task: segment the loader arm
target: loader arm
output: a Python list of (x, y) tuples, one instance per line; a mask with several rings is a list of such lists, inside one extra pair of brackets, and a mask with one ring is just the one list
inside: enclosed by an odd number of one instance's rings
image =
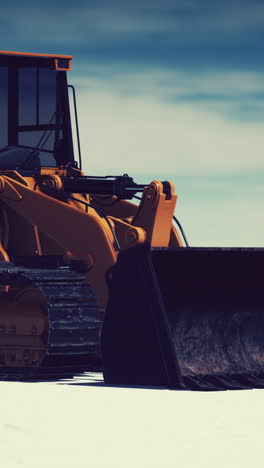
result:
[[(62, 201), (57, 198), (63, 192), (63, 179), (55, 175), (45, 176), (43, 184), (38, 182), (36, 190), (32, 189), (32, 178), (28, 187), (26, 178), (21, 178), (21, 182), (14, 179), (15, 175), (10, 173), (10, 177), (4, 175), (0, 177), (0, 200), (19, 215), (32, 225), (36, 240), (37, 256), (42, 254), (38, 231), (52, 239), (65, 250), (69, 258), (86, 262), (87, 279), (98, 299), (99, 306), (103, 314), (108, 298), (108, 287), (106, 281), (106, 274), (112, 266), (116, 263), (119, 249), (123, 250), (146, 242), (153, 247), (166, 247), (173, 241), (177, 246), (181, 245), (177, 231), (172, 231), (172, 220), (177, 196), (174, 192), (174, 187), (172, 183), (166, 182), (167, 194), (164, 189), (165, 182), (153, 181), (149, 186), (145, 186), (140, 207), (135, 207), (135, 215), (130, 219), (111, 216), (105, 217), (99, 215), (96, 206), (85, 211), (80, 203), (85, 203), (83, 196), (79, 194), (72, 197), (68, 193), (68, 198)], [(47, 194), (51, 186), (57, 186), (58, 191), (51, 196)], [(4, 259), (4, 245), (0, 250)], [(100, 214), (104, 208), (100, 207)]]
[[(170, 182), (166, 182), (166, 188), (169, 189), (170, 196), (164, 192), (164, 182), (156, 181), (152, 181), (145, 189), (139, 206), (123, 199), (117, 200), (116, 197), (102, 205), (102, 198), (91, 197), (91, 205), (98, 209), (103, 209), (105, 215), (110, 216), (115, 219), (117, 233), (119, 234), (120, 219), (131, 219), (132, 227), (141, 227), (146, 234), (145, 242), (147, 240), (153, 246), (168, 247), (183, 247), (183, 243), (178, 231), (172, 223), (173, 217), (178, 196), (176, 194), (174, 184)], [(132, 243), (127, 243), (124, 247), (133, 247)]]
[(87, 274), (88, 280), (97, 296), (100, 308), (104, 308), (108, 297), (107, 286), (104, 273), (116, 262), (117, 256), (117, 252), (114, 245), (114, 239), (110, 227), (104, 218), (101, 218), (93, 209), (88, 213), (49, 196), (39, 191), (34, 191), (28, 187), (8, 177), (2, 176), (0, 179), (0, 199), (18, 214), (23, 216), (33, 225), (38, 227), (40, 231), (52, 238), (61, 246), (68, 251), (77, 259), (86, 260), (90, 270)]

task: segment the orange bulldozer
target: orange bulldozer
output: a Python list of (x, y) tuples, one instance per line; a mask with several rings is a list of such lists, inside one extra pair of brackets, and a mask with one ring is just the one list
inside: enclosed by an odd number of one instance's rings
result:
[[(128, 174), (113, 176), (87, 176), (82, 172), (75, 89), (67, 83), (67, 72), (71, 67), (71, 56), (0, 52), (1, 99), (0, 156), (0, 379), (33, 380), (70, 377), (85, 371), (102, 370), (106, 384), (157, 386), (183, 389), (210, 390), (263, 387), (263, 364), (264, 360), (263, 329), (264, 298), (261, 272), (264, 259), (264, 250), (251, 248), (189, 248), (179, 222), (175, 227), (173, 220), (177, 196), (172, 182), (155, 180), (145, 184), (137, 184)], [(75, 158), (71, 122), (74, 122), (78, 150)], [(139, 205), (130, 202), (137, 194), (141, 194)]]

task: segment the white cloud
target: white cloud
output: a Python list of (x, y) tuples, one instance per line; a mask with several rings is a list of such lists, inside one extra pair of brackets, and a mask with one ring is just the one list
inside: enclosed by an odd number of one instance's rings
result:
[[(204, 187), (208, 190), (208, 199), (198, 204), (194, 195), (192, 201), (186, 201), (186, 197), (190, 198), (187, 193), (181, 193), (179, 199), (175, 214), (179, 217), (191, 246), (232, 247), (263, 247), (264, 231), (263, 208), (264, 195), (263, 191), (257, 198), (254, 190), (243, 191), (243, 185), (234, 180), (234, 184), (241, 193), (240, 199), (221, 200), (220, 196), (220, 192), (213, 188), (211, 192), (209, 186)], [(224, 183), (222, 189), (226, 189)], [(214, 198), (219, 196), (218, 201)]]
[(115, 88), (115, 91), (121, 93), (146, 93), (150, 95), (156, 94), (169, 95), (174, 95), (183, 96), (190, 93), (218, 94), (220, 96), (234, 97), (243, 93), (249, 93), (264, 92), (263, 75), (257, 73), (245, 71), (207, 71), (203, 73), (199, 71), (194, 72), (190, 71), (170, 70), (165, 67), (162, 70), (157, 67), (145, 70), (142, 64), (141, 71), (125, 72), (112, 64), (108, 67), (105, 65), (96, 65), (90, 63), (87, 65), (82, 66), (82, 72), (86, 71), (86, 76), (79, 76), (74, 74), (76, 69), (74, 65), (73, 75), (78, 82), (80, 86), (96, 88), (102, 87)]
[[(77, 82), (79, 87), (90, 92), (105, 91), (109, 93), (125, 97), (146, 96), (161, 99), (176, 105), (178, 101), (185, 102), (185, 107), (190, 103), (193, 107), (193, 100), (196, 100), (195, 109), (202, 107), (213, 112), (222, 113), (226, 115), (236, 107), (243, 104), (257, 108), (264, 107), (264, 98), (262, 102), (260, 97), (264, 95), (264, 85), (262, 73), (243, 71), (199, 71), (185, 71), (155, 68), (151, 69), (141, 67), (141, 71), (126, 72), (119, 65), (99, 66), (91, 63), (87, 65), (82, 65), (81, 71), (82, 75), (71, 74), (71, 78)], [(74, 62), (74, 70), (78, 69), (79, 64)]]
[[(128, 77), (112, 77), (108, 84), (105, 80), (86, 79), (86, 88), (80, 79), (81, 89), (79, 96), (79, 116), (84, 157), (87, 158), (86, 169), (94, 173), (118, 172), (147, 173), (203, 173), (257, 170), (264, 169), (263, 146), (264, 122), (237, 121), (227, 118), (221, 107), (217, 108), (205, 101), (198, 102), (178, 102), (168, 98), (173, 91), (172, 80), (167, 77), (167, 81), (172, 85), (168, 91), (164, 74), (164, 94), (159, 84), (160, 76), (146, 75), (141, 77), (136, 75)], [(219, 93), (232, 94), (227, 81), (219, 76), (216, 83), (209, 77), (193, 83), (194, 89), (207, 90), (214, 85)], [(238, 82), (231, 73), (231, 83), (234, 89), (236, 81), (241, 92), (261, 88), (261, 84), (257, 77), (241, 76)], [(191, 80), (183, 84), (183, 76), (181, 83), (176, 85), (175, 93), (179, 95), (191, 90)]]
[[(251, 93), (263, 92), (263, 85), (258, 75), (233, 73), (190, 76), (186, 74), (156, 72), (128, 75), (119, 75), (109, 70), (95, 70), (91, 69), (91, 78), (76, 79), (83, 159), (85, 173), (92, 175), (121, 174), (127, 172), (139, 183), (149, 182), (154, 179), (172, 179), (179, 197), (175, 213), (182, 223), (192, 246), (262, 246), (264, 234), (263, 210), (264, 190), (260, 179), (253, 174), (264, 172), (263, 144), (264, 122), (239, 121), (230, 118), (229, 112), (235, 94), (239, 100)], [(181, 102), (171, 100), (170, 96), (187, 96), (190, 92), (219, 94), (221, 102), (193, 101)], [(253, 103), (263, 107), (263, 102)], [(95, 76), (106, 76), (100, 79)]]
[[(91, 175), (121, 174), (127, 172), (139, 183), (147, 183), (154, 179), (169, 179), (174, 181), (179, 197), (175, 213), (182, 222), (191, 246), (263, 246), (264, 229), (263, 212), (264, 189), (260, 186), (243, 184), (243, 180), (231, 180), (230, 184), (234, 185), (234, 194), (226, 184), (210, 182), (210, 175), (217, 177), (224, 173), (235, 176), (240, 172), (264, 171), (263, 144), (264, 124), (257, 124), (228, 122), (213, 113), (196, 109), (195, 106), (172, 106), (154, 98), (146, 97), (127, 98), (105, 90), (98, 90), (91, 93), (82, 93), (79, 97), (79, 112), (85, 173)], [(209, 176), (206, 182), (195, 187), (186, 184), (179, 189), (180, 182), (177, 177), (183, 174), (195, 174), (197, 179), (205, 175)], [(201, 200), (201, 191), (204, 195)]]

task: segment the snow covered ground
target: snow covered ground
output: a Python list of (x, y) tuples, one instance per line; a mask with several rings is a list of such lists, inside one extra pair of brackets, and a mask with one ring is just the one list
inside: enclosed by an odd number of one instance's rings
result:
[(111, 387), (103, 385), (102, 374), (86, 374), (71, 381), (34, 383), (0, 382), (0, 430), (0, 457), (2, 467), (50, 467), (104, 467), (141, 468), (150, 467), (207, 468), (262, 467), (264, 438), (263, 430), (264, 418), (264, 390), (252, 390), (217, 392), (205, 392), (173, 391), (162, 389)]

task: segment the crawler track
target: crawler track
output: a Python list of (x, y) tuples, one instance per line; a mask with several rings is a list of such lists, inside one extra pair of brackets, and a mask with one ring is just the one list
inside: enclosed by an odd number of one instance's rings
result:
[[(1, 334), (1, 317), (0, 321), (0, 379), (5, 380), (15, 379), (20, 380), (40, 380), (70, 377), (78, 373), (97, 369), (100, 361), (99, 354), (99, 332), (100, 326), (95, 296), (83, 278), (69, 269), (40, 270), (34, 269), (26, 269), (3, 263), (0, 267), (0, 285), (8, 285), (12, 289), (23, 291), (29, 289), (37, 291), (41, 300), (43, 313), (46, 323), (46, 331), (41, 337), (43, 344), (42, 348), (37, 345), (33, 347), (23, 346), (23, 335), (17, 337), (20, 342), (19, 346), (14, 346), (15, 338), (16, 322), (12, 327), (12, 334), (3, 326)], [(32, 335), (37, 334), (32, 321), (29, 325), (32, 329)], [(12, 337), (8, 345), (8, 336)], [(34, 335), (29, 338), (34, 340)]]

